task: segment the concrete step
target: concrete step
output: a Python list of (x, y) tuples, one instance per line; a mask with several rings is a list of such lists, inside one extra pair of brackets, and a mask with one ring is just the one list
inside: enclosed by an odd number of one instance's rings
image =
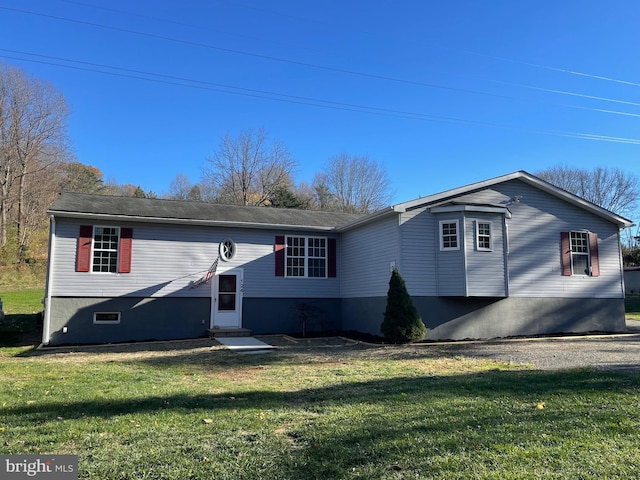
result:
[(247, 337), (251, 336), (251, 330), (243, 328), (214, 328), (209, 330), (209, 335), (212, 337)]

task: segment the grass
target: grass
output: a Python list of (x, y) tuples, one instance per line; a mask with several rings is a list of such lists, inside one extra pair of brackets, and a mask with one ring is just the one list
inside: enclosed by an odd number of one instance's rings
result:
[[(635, 478), (640, 468), (640, 374), (583, 370), (560, 372), (531, 371), (522, 366), (468, 358), (445, 346), (413, 347), (356, 344), (315, 339), (297, 343), (284, 342), (286, 347), (265, 355), (238, 355), (204, 340), (183, 342), (41, 350), (18, 346), (20, 332), (37, 331), (35, 320), (43, 290), (2, 292), (8, 321), (0, 326), (0, 376), (5, 388), (0, 389), (0, 454), (77, 454), (81, 479), (119, 480), (130, 479), (404, 479)], [(627, 298), (627, 315), (640, 313), (640, 297)]]
[(44, 296), (44, 289), (36, 288), (35, 289), (21, 290), (2, 292), (1, 297), (3, 303), (4, 319), (0, 320), (0, 347), (5, 347), (20, 344), (32, 344), (38, 342), (40, 338), (40, 322), (41, 318), (38, 313), (43, 311), (42, 300)]
[(625, 301), (625, 305), (626, 317), (627, 319), (636, 320), (640, 321), (640, 295), (636, 295), (634, 296), (626, 296)]
[(458, 356), (444, 346), (414, 347), (368, 345), (316, 340), (293, 343), (270, 354), (242, 356), (213, 345), (209, 340), (200, 341), (35, 351), (25, 348), (0, 349), (0, 375), (11, 388), (0, 389), (0, 454), (77, 453), (81, 479), (260, 479), (559, 478), (633, 478), (640, 469), (640, 403), (640, 375), (629, 373), (599, 373), (589, 370), (559, 372), (528, 371), (517, 366)]

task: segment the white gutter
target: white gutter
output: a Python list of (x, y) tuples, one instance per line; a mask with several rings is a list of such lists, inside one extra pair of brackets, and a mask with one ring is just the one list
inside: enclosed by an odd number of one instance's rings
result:
[(45, 293), (42, 344), (47, 346), (50, 342), (51, 299), (51, 288), (53, 273), (53, 260), (55, 248), (54, 248), (56, 224), (55, 218), (52, 214), (50, 217), (50, 234), (48, 251), (47, 274), (46, 289)]

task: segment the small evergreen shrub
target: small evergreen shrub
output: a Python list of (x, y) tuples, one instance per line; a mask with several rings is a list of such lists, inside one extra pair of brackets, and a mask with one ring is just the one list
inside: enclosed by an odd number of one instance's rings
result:
[(396, 343), (407, 343), (417, 341), (423, 339), (426, 333), (426, 328), (414, 305), (412, 300), (407, 291), (405, 282), (396, 268), (394, 268), (389, 283), (389, 288), (387, 296), (387, 303), (381, 328), (382, 333), (387, 340)]

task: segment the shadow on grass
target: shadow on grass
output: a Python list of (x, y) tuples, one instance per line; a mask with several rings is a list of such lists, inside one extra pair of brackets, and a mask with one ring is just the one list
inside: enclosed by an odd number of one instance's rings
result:
[(240, 393), (157, 395), (121, 400), (106, 399), (102, 400), (51, 402), (46, 399), (30, 404), (0, 408), (0, 415), (11, 417), (34, 416), (41, 418), (62, 416), (67, 419), (91, 417), (109, 418), (113, 416), (146, 413), (162, 410), (188, 410), (199, 409), (208, 410), (249, 408), (264, 410), (286, 407), (302, 408), (309, 403), (323, 403), (355, 404), (385, 402), (392, 397), (449, 398), (510, 396), (522, 397), (523, 401), (544, 398), (550, 394), (580, 395), (597, 391), (620, 391), (640, 388), (640, 375), (630, 375), (622, 373), (600, 373), (587, 369), (557, 372), (527, 371), (491, 371), (482, 373), (446, 376), (402, 377), (362, 382), (349, 382), (318, 388), (302, 389), (298, 391), (273, 391), (259, 390)]
[[(492, 448), (497, 444), (539, 442), (542, 434), (566, 439), (573, 436), (577, 438), (595, 427), (603, 437), (625, 434), (627, 410), (613, 411), (599, 404), (589, 405), (595, 392), (609, 392), (634, 398), (640, 391), (640, 376), (617, 373), (603, 374), (584, 369), (560, 372), (519, 371), (515, 372), (491, 372), (443, 377), (402, 377), (289, 391), (251, 391), (231, 394), (158, 395), (122, 400), (99, 399), (58, 402), (41, 401), (31, 404), (0, 408), (0, 414), (9, 425), (36, 425), (51, 421), (95, 418), (108, 419), (115, 416), (152, 414), (162, 412), (191, 415), (185, 418), (184, 429), (195, 434), (199, 427), (194, 419), (227, 415), (238, 418), (238, 428), (242, 429), (247, 417), (255, 418), (255, 412), (273, 412), (303, 421), (288, 423), (285, 435), (292, 447), (275, 459), (279, 468), (289, 472), (284, 478), (349, 478), (357, 468), (386, 468), (411, 469), (412, 458), (418, 451), (423, 456), (416, 463), (424, 464), (426, 458), (444, 452), (458, 452), (475, 449), (480, 451)], [(553, 409), (553, 400), (570, 399), (576, 407)], [(535, 408), (540, 400), (550, 403), (544, 411)], [(337, 422), (336, 410), (349, 417)]]
[(40, 314), (7, 314), (0, 323), (0, 348), (6, 347), (29, 346), (38, 346), (41, 340), (42, 327)]

